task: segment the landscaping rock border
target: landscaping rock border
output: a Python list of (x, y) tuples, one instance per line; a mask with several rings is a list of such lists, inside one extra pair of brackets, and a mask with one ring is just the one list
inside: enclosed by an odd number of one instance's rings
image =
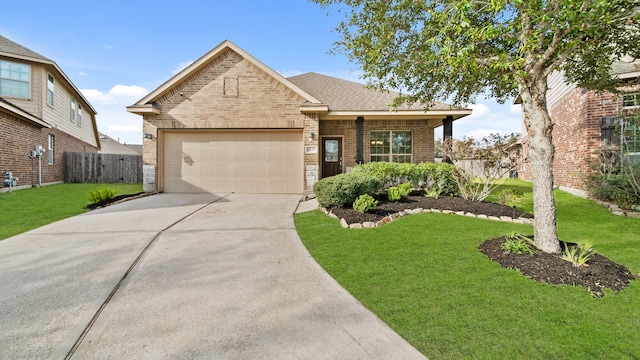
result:
[(434, 209), (425, 209), (419, 208), (413, 209), (409, 209), (393, 214), (387, 216), (376, 222), (369, 222), (348, 224), (344, 218), (340, 218), (325, 208), (321, 207), (322, 212), (329, 216), (339, 220), (342, 227), (354, 229), (371, 228), (381, 227), (382, 226), (404, 216), (421, 213), (440, 213), (471, 217), (499, 221), (533, 225), (534, 219), (530, 218), (520, 217), (515, 219), (507, 216), (503, 216), (499, 217), (495, 216), (489, 216), (482, 214), (475, 214), (462, 211), (458, 211)]
[(591, 198), (590, 200), (591, 200), (600, 205), (603, 206), (608, 209), (611, 213), (615, 215), (633, 218), (640, 219), (640, 212), (635, 211), (631, 210), (627, 210), (621, 209), (618, 205), (611, 203)]

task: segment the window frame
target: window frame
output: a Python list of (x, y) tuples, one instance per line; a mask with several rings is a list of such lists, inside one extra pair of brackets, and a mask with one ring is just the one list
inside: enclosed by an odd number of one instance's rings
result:
[[(391, 162), (406, 163), (407, 161), (399, 161), (394, 157), (408, 157), (409, 160), (408, 163), (413, 163), (413, 130), (370, 130), (369, 135), (369, 158), (370, 162), (378, 162), (382, 161)], [(409, 152), (394, 152), (394, 135), (399, 133), (408, 133), (410, 137)], [(383, 141), (383, 144), (376, 144), (375, 147), (383, 147), (383, 152), (374, 152), (374, 144), (371, 143), (374, 141)], [(374, 137), (374, 133), (384, 134), (388, 134), (388, 136)], [(388, 152), (384, 152), (387, 147), (388, 147)], [(384, 141), (388, 141), (388, 144), (385, 144)]]
[(48, 163), (49, 165), (53, 165), (55, 160), (54, 152), (55, 146), (55, 136), (52, 134), (48, 134)]
[(75, 123), (76, 121), (77, 108), (78, 104), (76, 101), (77, 100), (73, 97), (71, 97), (70, 102), (70, 121)]
[[(640, 108), (640, 92), (630, 92), (632, 93), (627, 93), (622, 95), (622, 108), (625, 109), (631, 109)], [(631, 105), (626, 105), (626, 103), (629, 103), (629, 98), (631, 98)]]
[(48, 106), (54, 107), (55, 85), (55, 78), (49, 73), (47, 73), (47, 84), (46, 101)]
[[(32, 78), (31, 65), (18, 62), (9, 61), (5, 60), (0, 60), (0, 96), (22, 99), (26, 99), (27, 100), (31, 99), (31, 90)], [(2, 91), (2, 84), (3, 80), (5, 81), (23, 84), (26, 84), (27, 93), (26, 96), (16, 95), (15, 93), (11, 93), (7, 91), (6, 93)], [(27, 71), (23, 72), (19, 70), (15, 70), (7, 69), (8, 72), (18, 71), (18, 78), (13, 77), (9, 76), (2, 76), (2, 72), (1, 68), (3, 63), (11, 65), (17, 65), (20, 67), (25, 67)], [(26, 80), (20, 78), (25, 75), (29, 78)]]
[(82, 107), (80, 103), (78, 101), (77, 108), (77, 113), (76, 122), (77, 126), (82, 126)]

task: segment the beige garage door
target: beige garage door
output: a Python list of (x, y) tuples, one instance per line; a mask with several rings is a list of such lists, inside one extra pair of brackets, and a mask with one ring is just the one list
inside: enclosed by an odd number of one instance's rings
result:
[(205, 131), (165, 132), (163, 138), (163, 155), (164, 161), (163, 180), (165, 192), (249, 193), (302, 193), (304, 172), (303, 143), (301, 131)]

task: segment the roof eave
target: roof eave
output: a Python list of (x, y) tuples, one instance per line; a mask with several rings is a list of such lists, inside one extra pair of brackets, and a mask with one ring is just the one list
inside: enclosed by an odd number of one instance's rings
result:
[(40, 119), (17, 107), (8, 104), (0, 101), (0, 107), (9, 112), (19, 117), (36, 125), (46, 128), (52, 128), (52, 126), (43, 120)]
[(441, 119), (450, 116), (455, 120), (456, 120), (469, 115), (472, 113), (472, 109), (458, 109), (454, 110), (431, 110), (427, 111), (421, 110), (375, 111), (370, 110), (368, 111), (343, 110), (331, 111), (321, 115), (320, 120), (345, 120), (354, 119), (358, 117), (362, 117), (369, 120), (424, 120)]
[(142, 105), (137, 105), (127, 106), (126, 108), (127, 112), (128, 112), (140, 115), (147, 114), (159, 114), (161, 113), (160, 109), (159, 109), (151, 104), (144, 104)]

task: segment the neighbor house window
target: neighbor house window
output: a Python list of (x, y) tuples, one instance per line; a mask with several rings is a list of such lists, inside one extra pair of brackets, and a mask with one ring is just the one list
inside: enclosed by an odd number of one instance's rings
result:
[(635, 162), (640, 156), (640, 118), (636, 116), (633, 116), (624, 118), (621, 123), (621, 137), (624, 154), (628, 156), (633, 157)]
[(0, 95), (20, 98), (29, 99), (30, 97), (30, 65), (0, 60)]
[(402, 163), (412, 163), (412, 131), (371, 131), (370, 136), (370, 148), (371, 162), (384, 161)]
[(73, 123), (74, 122), (76, 121), (76, 117), (77, 105), (75, 98), (72, 97), (71, 99), (70, 106), (70, 119)]
[(48, 74), (47, 79), (47, 104), (51, 106), (55, 105), (54, 104), (54, 79), (52, 75)]
[(624, 94), (622, 97), (623, 108), (633, 108), (640, 107), (640, 93), (631, 93), (629, 94)]
[(54, 162), (54, 139), (55, 141), (54, 135), (50, 134), (49, 133), (48, 140), (48, 164), (53, 164)]
[(78, 104), (77, 111), (77, 125), (80, 126), (81, 126), (82, 122), (82, 108), (80, 104)]

